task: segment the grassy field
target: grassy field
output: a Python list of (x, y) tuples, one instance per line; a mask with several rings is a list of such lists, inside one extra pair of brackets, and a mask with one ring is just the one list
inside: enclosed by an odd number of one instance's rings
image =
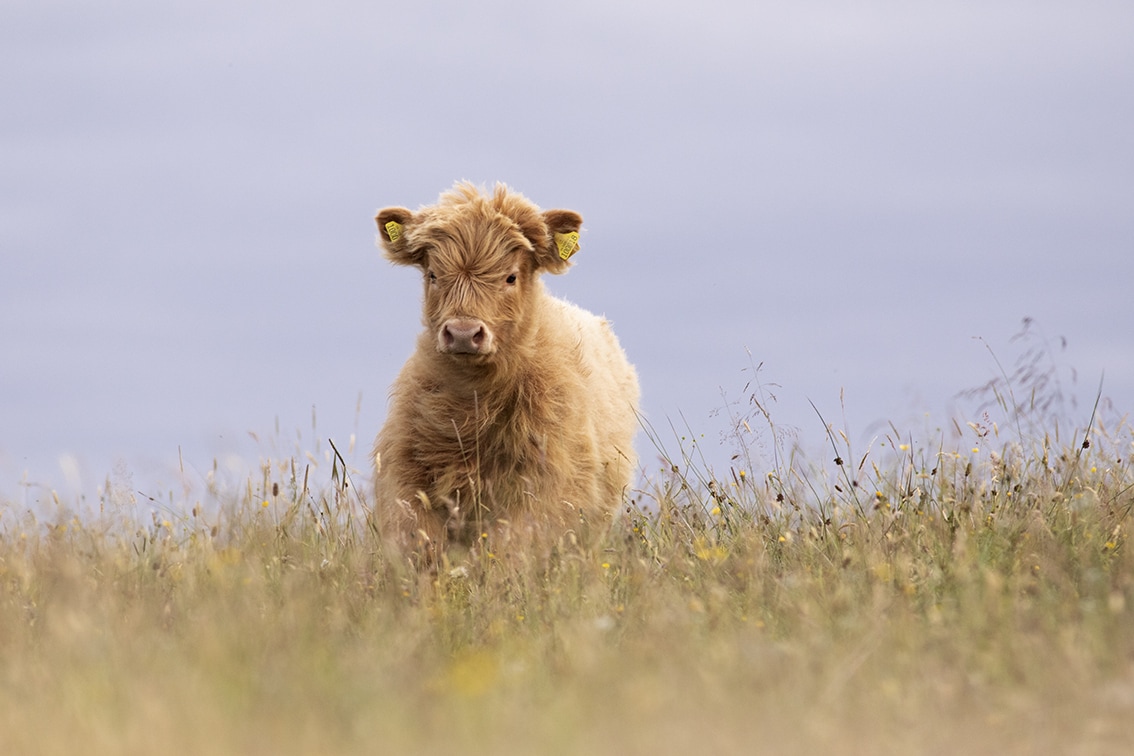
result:
[(1052, 428), (973, 424), (926, 443), (892, 429), (865, 451), (851, 450), (840, 432), (829, 430), (830, 452), (820, 464), (792, 451), (766, 417), (762, 433), (740, 419), (738, 457), (716, 476), (700, 461), (697, 441), (675, 438), (602, 543), (584, 547), (565, 537), (548, 562), (483, 551), (424, 576), (387, 559), (368, 525), (364, 472), (346, 472), (335, 457), (272, 461), (237, 490), (211, 490), (199, 500), (155, 502), (104, 489), (97, 511), (44, 518), (5, 505), (0, 518), (0, 753), (118, 754), (183, 753), (611, 753), (1134, 753), (1134, 559), (1128, 539), (1134, 496), (1134, 432), (1121, 421), (1091, 423), (1061, 439)]

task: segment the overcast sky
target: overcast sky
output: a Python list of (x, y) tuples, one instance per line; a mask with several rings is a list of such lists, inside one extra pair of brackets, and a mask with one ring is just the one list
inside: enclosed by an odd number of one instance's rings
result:
[[(108, 474), (147, 481), (184, 463), (194, 477), (235, 455), (255, 469), (259, 458), (358, 439), (352, 461), (360, 466), (385, 414), (386, 392), (419, 330), (419, 275), (387, 264), (375, 248), (374, 212), (385, 205), (427, 205), (457, 179), (508, 183), (545, 208), (568, 207), (584, 215), (583, 246), (569, 275), (547, 279), (552, 291), (610, 318), (640, 374), (647, 417), (661, 429), (686, 423), (719, 453), (725, 401), (745, 400), (755, 364), (774, 394), (773, 417), (809, 445), (822, 445), (824, 430), (808, 401), (860, 445), (892, 422), (915, 433), (948, 426), (956, 394), (992, 378), (1046, 338), (1071, 422), (1086, 423), (1100, 377), (1118, 415), (1134, 408), (1134, 8), (1130, 2), (691, 2), (602, 0), (549, 4), (526, 2), (66, 2), (5, 0), (0, 18), (0, 495), (23, 505), (57, 489), (93, 493)], [(1025, 317), (1036, 319), (1031, 341), (1011, 341)], [(638, 447), (648, 470), (656, 457), (645, 440)]]

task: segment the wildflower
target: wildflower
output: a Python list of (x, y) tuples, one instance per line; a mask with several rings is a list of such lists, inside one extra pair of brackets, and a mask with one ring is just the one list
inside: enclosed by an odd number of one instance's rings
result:
[(499, 669), (496, 659), (486, 651), (471, 651), (461, 655), (452, 661), (444, 681), (450, 689), (466, 697), (478, 697), (488, 692), (497, 680)]
[(696, 558), (702, 561), (707, 561), (717, 564), (721, 563), (728, 557), (728, 551), (724, 546), (710, 544), (704, 537), (698, 536), (694, 541), (694, 554)]
[(262, 501), (261, 505), (263, 508), (267, 508), (270, 504), (269, 500), (266, 499)]

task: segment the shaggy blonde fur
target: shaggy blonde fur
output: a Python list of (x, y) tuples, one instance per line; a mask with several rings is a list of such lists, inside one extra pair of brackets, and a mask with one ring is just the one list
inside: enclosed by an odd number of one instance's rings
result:
[(632, 443), (637, 427), (638, 381), (607, 321), (546, 293), (539, 274), (565, 272), (571, 263), (559, 255), (554, 234), (577, 232), (583, 219), (567, 210), (544, 211), (501, 184), (489, 195), (464, 182), (442, 196), (437, 204), (412, 212), (399, 206), (382, 210), (377, 217), (381, 245), (392, 262), (420, 267), (425, 281), (423, 333), (392, 388), (389, 415), (375, 443), (376, 520), (385, 539), (400, 551), (432, 561), (452, 541), (470, 545), (485, 539), (541, 538), (607, 522), (621, 501), (636, 466)]

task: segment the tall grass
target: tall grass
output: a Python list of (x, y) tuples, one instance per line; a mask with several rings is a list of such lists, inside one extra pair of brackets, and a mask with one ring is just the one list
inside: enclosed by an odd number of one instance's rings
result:
[(232, 490), (213, 489), (202, 499), (161, 505), (104, 491), (99, 512), (36, 518), (8, 507), (0, 511), (0, 753), (959, 753), (1126, 753), (1134, 750), (1134, 560), (1128, 538), (1134, 504), (1134, 434), (1124, 421), (1098, 417), (1065, 439), (979, 422), (926, 442), (892, 428), (866, 452), (851, 449), (845, 434), (826, 425), (832, 453), (820, 463), (791, 448), (755, 392), (755, 416), (737, 419), (738, 452), (729, 470), (714, 471), (701, 459), (698, 442), (650, 434), (663, 455), (600, 544), (584, 547), (566, 535), (548, 560), (483, 552), (425, 575), (385, 556), (370, 524), (364, 472), (347, 471), (338, 455), (266, 462), (259, 476)]

